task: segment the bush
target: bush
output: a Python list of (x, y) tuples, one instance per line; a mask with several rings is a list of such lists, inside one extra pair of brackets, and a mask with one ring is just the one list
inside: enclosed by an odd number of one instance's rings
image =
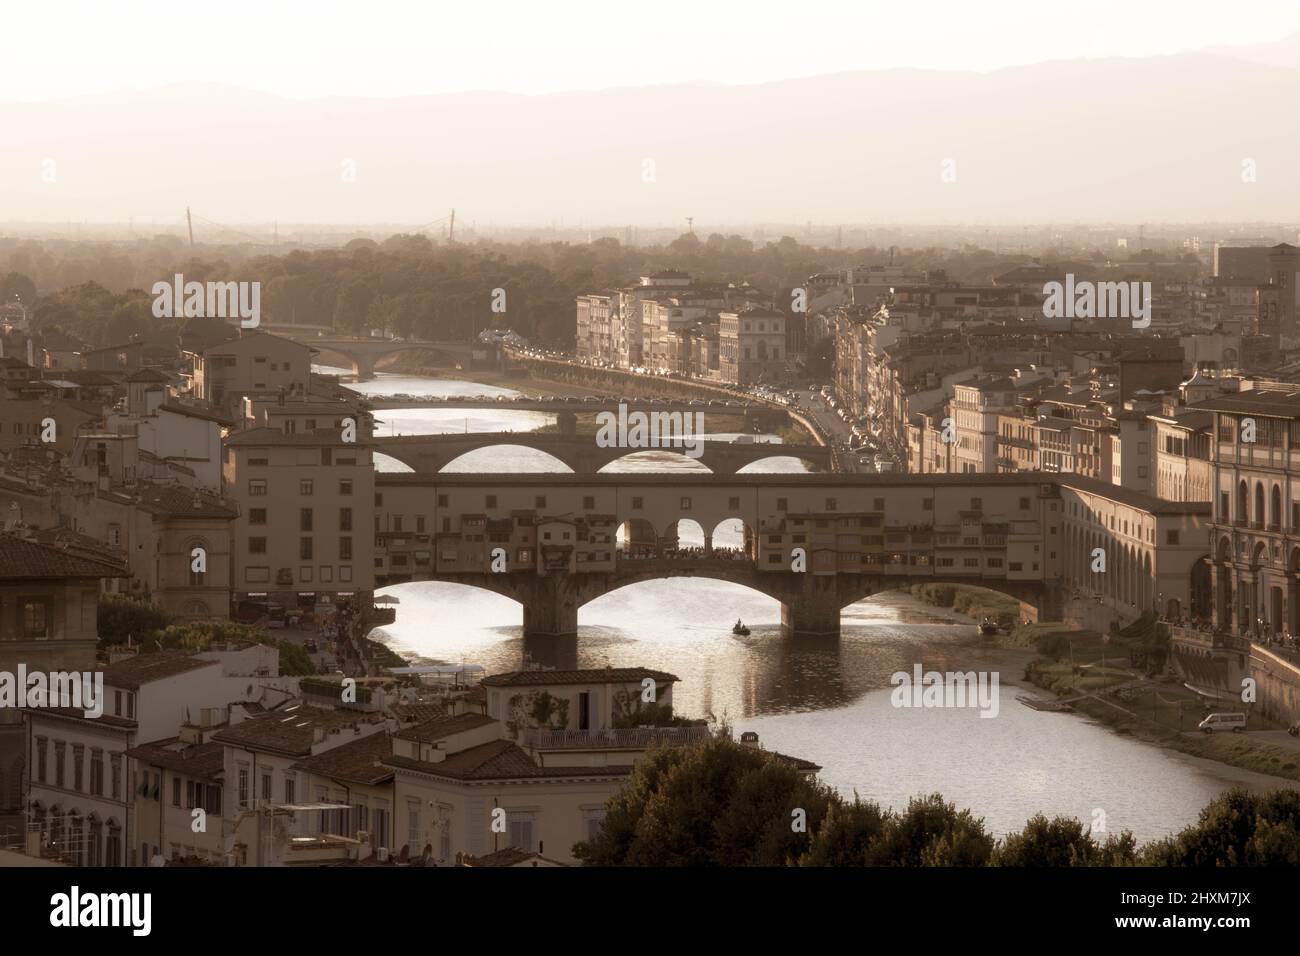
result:
[(170, 618), (162, 609), (151, 603), (122, 594), (108, 593), (99, 596), (97, 619), (97, 630), (100, 641), (108, 645), (125, 644), (129, 636), (137, 646), (154, 638), (156, 632), (168, 626)]
[(1054, 661), (1058, 661), (1068, 655), (1070, 648), (1070, 637), (1063, 631), (1050, 631), (1037, 636), (1035, 643), (1036, 649), (1039, 655), (1049, 658)]

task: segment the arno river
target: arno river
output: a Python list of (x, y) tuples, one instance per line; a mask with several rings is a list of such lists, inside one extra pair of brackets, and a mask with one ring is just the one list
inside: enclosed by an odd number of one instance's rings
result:
[[(1073, 815), (1088, 823), (1102, 809), (1108, 831), (1132, 830), (1140, 840), (1158, 837), (1193, 822), (1200, 807), (1235, 782), (1265, 789), (1282, 781), (1187, 758), (1115, 734), (1079, 716), (1034, 711), (1014, 699), (1025, 691), (1004, 682), (1022, 676), (1024, 655), (981, 648), (975, 626), (893, 592), (846, 608), (838, 640), (793, 640), (780, 635), (778, 603), (765, 596), (725, 582), (681, 578), (633, 585), (602, 597), (580, 610), (578, 639), (524, 644), (519, 606), (500, 596), (460, 586), (427, 582), (394, 586), (381, 591), (399, 598), (396, 623), (375, 633), (401, 653), (432, 661), (481, 664), (490, 672), (520, 668), (526, 657), (561, 667), (645, 666), (665, 670), (681, 678), (672, 694), (678, 714), (726, 718), (737, 732), (754, 730), (765, 748), (810, 759), (823, 766), (822, 779), (844, 792), (900, 808), (914, 794), (936, 792), (983, 817), (996, 835), (1020, 827), (1033, 812)], [(981, 718), (977, 709), (908, 709), (891, 707), (889, 676), (919, 662), (928, 670), (989, 670), (1003, 673), (996, 718)], [(489, 408), (472, 412), (409, 410), (376, 412), (378, 434), (532, 429), (548, 423), (547, 414)], [(567, 471), (563, 465), (527, 448), (494, 448), (473, 453), (448, 467), (460, 471)], [(510, 394), (504, 389), (464, 382), (393, 375), (351, 386), (366, 394)], [(618, 463), (608, 470), (657, 470), (677, 466), (650, 459)], [(799, 470), (800, 464), (789, 459), (756, 464), (769, 470)], [(737, 617), (752, 628), (748, 638), (730, 634)], [(406, 470), (403, 466), (381, 459), (380, 470)], [(725, 529), (714, 536), (717, 544), (739, 543), (728, 541)], [(692, 543), (690, 528), (682, 528), (682, 543)]]

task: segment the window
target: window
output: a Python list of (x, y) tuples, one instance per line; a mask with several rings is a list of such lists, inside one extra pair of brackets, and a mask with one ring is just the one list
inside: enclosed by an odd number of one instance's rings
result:
[(340, 537), (339, 542), (339, 560), (352, 560), (352, 537)]
[(547, 500), (545, 496), (535, 496), (535, 508), (540, 509), (545, 509), (547, 506), (546, 502)]
[(36, 779), (41, 783), (47, 782), (47, 765), (48, 759), (47, 755), (48, 745), (48, 739), (41, 736), (36, 739), (37, 763), (37, 770)]
[(1025, 511), (1029, 510), (1031, 499), (1028, 497), (1021, 497), (1019, 500), (1019, 506), (1020, 510)]
[(933, 511), (933, 498), (929, 497), (923, 498), (923, 510), (928, 511)]
[(250, 537), (248, 540), (248, 550), (250, 554), (265, 554), (267, 549), (267, 537)]
[(269, 802), (272, 798), (272, 774), (269, 770), (262, 774), (262, 798)]
[(583, 501), (583, 509), (589, 511), (595, 508), (595, 496), (584, 496)]
[(59, 788), (65, 787), (66, 743), (60, 741), (55, 743), (54, 747), (55, 767), (55, 785)]
[(352, 531), (352, 521), (353, 513), (351, 508), (340, 508), (339, 513), (339, 531)]
[(353, 492), (353, 481), (350, 479), (341, 479), (339, 482), (339, 494), (342, 496), (351, 496)]
[(783, 497), (777, 498), (776, 509), (779, 512), (784, 512), (788, 511), (788, 499)]
[(172, 781), (172, 792), (171, 799), (173, 807), (181, 807), (181, 781), (179, 776), (173, 776)]
[(732, 511), (737, 511), (740, 507), (740, 497), (730, 497), (728, 500), (728, 509)]
[(982, 498), (978, 497), (971, 497), (970, 510), (975, 511), (983, 511)]
[(837, 498), (825, 498), (825, 510), (830, 511), (837, 511)]
[(300, 540), (300, 560), (311, 560), (313, 557), (313, 539), (310, 537), (302, 537)]
[(25, 638), (31, 640), (43, 640), (49, 637), (49, 605), (47, 599), (35, 598), (23, 600), (20, 606), (22, 632)]
[(122, 796), (122, 757), (119, 753), (111, 756), (111, 797), (115, 800), (120, 800)]
[(417, 856), (422, 850), (420, 838), (420, 818), (419, 801), (408, 801), (408, 827), (407, 842), (411, 856)]
[(307, 496), (313, 495), (314, 491), (314, 481), (310, 479), (300, 479), (300, 495)]
[[(439, 494), (437, 500), (437, 506), (441, 508), (448, 507), (449, 501), (448, 495), (444, 494)], [(585, 499), (583, 501), (590, 500), (594, 501), (594, 499)], [(594, 503), (593, 503), (592, 507), (594, 507)]]
[(530, 813), (508, 812), (507, 816), (510, 841), (511, 846), (518, 847), (527, 851), (535, 851), (534, 835), (534, 815)]
[(485, 498), (485, 507), (490, 509), (497, 507), (497, 495), (487, 495)]
[(249, 510), (249, 525), (262, 525), (266, 524), (267, 518), (267, 508), (253, 508)]
[(1180, 542), (1180, 531), (1176, 529), (1168, 529), (1166, 533), (1166, 544), (1172, 546), (1177, 546)]
[(105, 777), (104, 753), (100, 748), (92, 749), (91, 756), (91, 794), (103, 797)]
[(321, 448), (321, 464), (324, 466), (328, 466), (332, 464), (332, 448)]
[(295, 778), (286, 775), (284, 782), (284, 800), (286, 804), (291, 804), (295, 802)]
[(84, 778), (85, 750), (84, 745), (73, 744), (73, 789), (79, 792), (83, 792)]
[(883, 512), (885, 509), (885, 498), (878, 497), (873, 500), (873, 511)]
[(313, 530), (313, 512), (311, 508), (302, 508), (300, 511), (300, 531), (305, 532), (309, 532)]
[(265, 496), (267, 493), (267, 481), (264, 479), (250, 479), (248, 483), (248, 492), (249, 496)]
[(244, 766), (240, 766), (238, 770), (238, 800), (240, 807), (247, 807), (249, 804), (249, 788), (250, 780), (248, 767)]
[(643, 510), (643, 498), (638, 496), (632, 498), (632, 510)]
[(691, 510), (691, 497), (681, 497), (679, 505), (680, 510), (687, 511)]

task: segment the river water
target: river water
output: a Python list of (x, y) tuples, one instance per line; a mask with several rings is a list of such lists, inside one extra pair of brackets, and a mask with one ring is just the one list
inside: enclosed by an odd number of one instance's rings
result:
[[(1273, 778), (1191, 759), (1121, 736), (1078, 715), (1035, 711), (1014, 699), (1025, 691), (1006, 682), (1022, 677), (1024, 655), (981, 647), (976, 627), (947, 612), (928, 608), (899, 593), (880, 595), (844, 609), (839, 639), (792, 639), (781, 635), (779, 603), (738, 585), (705, 579), (683, 578), (632, 585), (604, 596), (581, 609), (577, 639), (523, 641), (520, 607), (504, 597), (455, 585), (419, 581), (382, 590), (400, 599), (396, 623), (375, 633), (403, 654), (431, 661), (481, 664), (490, 672), (518, 669), (526, 659), (560, 667), (644, 666), (669, 671), (681, 679), (672, 692), (677, 713), (726, 719), (736, 732), (755, 731), (763, 747), (814, 761), (823, 767), (820, 777), (849, 797), (855, 793), (886, 806), (903, 807), (911, 796), (935, 791), (982, 817), (998, 836), (1019, 827), (1035, 812), (1104, 820), (1107, 831), (1132, 830), (1141, 841), (1159, 837), (1194, 822), (1201, 807), (1234, 783), (1263, 790), (1280, 784)], [(920, 663), (927, 670), (975, 670), (999, 673), (996, 718), (983, 718), (978, 709), (895, 708), (891, 703), (890, 675)], [(377, 412), (377, 434), (537, 428), (552, 418), (544, 413), (488, 409), (470, 413), (411, 410)], [(483, 449), (448, 466), (457, 470), (566, 471), (565, 466), (529, 448)], [(389, 375), (352, 386), (368, 394), (501, 394), (509, 391), (472, 383)], [(680, 459), (651, 453), (611, 465), (609, 470), (638, 471), (683, 467)], [(794, 459), (775, 459), (750, 466), (755, 470), (802, 470)], [(716, 544), (740, 543), (738, 528), (715, 532)], [(739, 617), (752, 629), (749, 637), (733, 637), (730, 627)], [(685, 522), (679, 530), (684, 543), (701, 543)], [(393, 462), (376, 464), (381, 470), (406, 470)]]

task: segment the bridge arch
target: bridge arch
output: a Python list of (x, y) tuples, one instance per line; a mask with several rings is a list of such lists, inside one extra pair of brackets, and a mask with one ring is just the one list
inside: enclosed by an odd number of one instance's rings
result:
[(822, 469), (816, 462), (797, 455), (788, 455), (774, 454), (762, 458), (756, 459), (746, 464), (737, 470), (735, 474), (772, 473), (821, 473)]
[[(712, 473), (712, 469), (702, 462), (674, 449), (629, 449), (606, 463), (597, 470), (597, 474), (625, 472), (629, 470), (640, 471), (675, 472), (682, 471)], [(628, 465), (651, 467), (636, 467), (629, 469)]]
[[(518, 440), (484, 445), (462, 452), (438, 467), (438, 472), (459, 473), (575, 473), (573, 465), (549, 451), (539, 448), (525, 440)], [(480, 467), (484, 465), (499, 464), (501, 452), (508, 449), (513, 456), (518, 456), (518, 462), (510, 461), (510, 467)], [(401, 456), (391, 455), (399, 460)]]

